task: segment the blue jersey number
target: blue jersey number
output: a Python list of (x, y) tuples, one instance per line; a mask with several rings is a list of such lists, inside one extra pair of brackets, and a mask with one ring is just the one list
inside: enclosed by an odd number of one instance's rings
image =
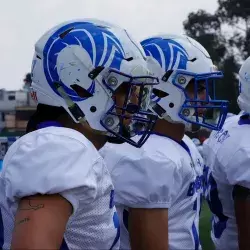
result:
[(205, 185), (206, 195), (206, 199), (211, 211), (213, 214), (213, 226), (212, 224), (214, 235), (216, 238), (220, 238), (224, 230), (225, 230), (228, 219), (228, 217), (223, 214), (223, 209), (222, 204), (219, 198), (217, 186), (217, 184), (215, 180), (212, 175), (212, 174), (207, 166), (205, 166), (204, 169), (204, 173), (206, 173), (204, 185)]
[[(115, 210), (113, 217), (114, 226), (117, 231), (116, 236), (112, 245), (110, 249), (111, 250), (112, 250), (119, 240), (120, 236), (120, 225), (118, 215), (116, 211)], [(110, 209), (113, 209), (114, 205), (114, 190), (111, 190), (110, 197)]]

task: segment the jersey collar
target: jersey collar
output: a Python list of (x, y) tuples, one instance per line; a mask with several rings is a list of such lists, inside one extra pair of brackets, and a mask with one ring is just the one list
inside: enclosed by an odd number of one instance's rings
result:
[(59, 122), (53, 121), (45, 121), (47, 122), (42, 122), (37, 125), (37, 129), (40, 129), (53, 126), (54, 127), (62, 127), (62, 126)]
[(249, 120), (250, 116), (249, 114), (242, 114), (244, 115), (240, 116), (240, 118), (238, 122), (239, 125), (245, 125), (250, 124), (250, 118)]

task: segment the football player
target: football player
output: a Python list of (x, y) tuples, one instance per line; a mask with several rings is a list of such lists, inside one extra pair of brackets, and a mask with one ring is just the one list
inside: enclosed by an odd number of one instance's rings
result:
[(211, 210), (213, 214), (211, 236), (217, 250), (245, 250), (250, 248), (250, 170), (249, 166), (250, 160), (250, 144), (248, 134), (250, 131), (250, 121), (249, 117), (250, 107), (250, 57), (243, 64), (239, 72), (239, 79), (240, 93), (238, 97), (238, 104), (242, 112), (238, 115), (231, 116), (226, 121), (222, 129), (216, 133), (212, 133), (204, 146), (204, 157), (206, 172), (206, 197)]
[[(88, 19), (65, 22), (51, 29), (42, 36), (35, 45), (35, 52), (32, 67), (32, 85), (33, 95), (38, 101), (37, 109), (29, 124), (28, 130), (32, 131), (19, 139), (9, 149), (4, 159), (3, 168), (0, 178), (0, 249), (61, 249), (119, 249), (119, 237), (120, 231), (118, 218), (113, 200), (114, 196), (114, 191), (108, 170), (98, 151), (109, 138), (125, 141), (137, 147), (141, 146), (148, 136), (156, 117), (149, 114), (147, 106), (151, 85), (157, 83), (158, 79), (151, 76), (147, 66), (146, 57), (142, 48), (133, 41), (125, 30), (101, 21)], [(132, 122), (139, 122), (143, 124), (144, 131), (142, 140), (135, 142), (130, 137), (134, 134)]]
[[(192, 39), (186, 36), (165, 35), (148, 38), (141, 43), (147, 55), (154, 74), (160, 78), (160, 84), (154, 86), (150, 108), (160, 118), (156, 123), (153, 133), (140, 149), (134, 149), (127, 143), (119, 145), (106, 144), (101, 152), (105, 159), (111, 175), (116, 191), (115, 201), (121, 225), (121, 249), (169, 250), (196, 250), (200, 249), (199, 234), (198, 228), (202, 182), (200, 177), (202, 166), (198, 166), (198, 161), (194, 161), (192, 155), (194, 150), (183, 140), (184, 132), (201, 126), (216, 130), (220, 129), (225, 119), (228, 105), (226, 101), (216, 100), (214, 95), (209, 96), (210, 92), (214, 94), (214, 86), (217, 79), (222, 77), (222, 73), (214, 70), (213, 64), (208, 53), (202, 46)], [(134, 139), (140, 140), (140, 134)]]

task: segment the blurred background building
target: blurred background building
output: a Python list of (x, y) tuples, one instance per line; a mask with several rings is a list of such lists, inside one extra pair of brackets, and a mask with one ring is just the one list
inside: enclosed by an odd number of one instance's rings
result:
[(25, 132), (26, 126), (30, 116), (33, 114), (36, 108), (36, 103), (31, 97), (29, 92), (31, 81), (31, 77), (30, 73), (27, 73), (23, 81), (24, 81), (23, 89), (14, 91), (9, 91), (4, 89), (0, 89), (0, 136), (17, 136), (21, 135)]

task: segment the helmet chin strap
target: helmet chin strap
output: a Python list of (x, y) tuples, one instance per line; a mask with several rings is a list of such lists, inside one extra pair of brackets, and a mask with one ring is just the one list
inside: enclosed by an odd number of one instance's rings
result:
[(164, 119), (171, 123), (178, 124), (184, 124), (185, 126), (185, 131), (189, 132), (194, 133), (198, 132), (201, 128), (201, 126), (197, 124), (190, 123), (183, 120), (181, 121), (176, 121), (172, 120), (170, 116), (165, 113), (164, 115), (163, 113), (162, 119)]
[[(125, 142), (125, 141), (121, 139), (114, 136), (113, 137), (111, 133), (110, 137), (108, 134), (108, 142), (110, 143), (117, 144), (121, 144)], [(123, 125), (122, 126), (122, 130), (120, 134), (123, 135), (121, 136), (127, 139), (131, 139), (129, 138), (131, 137), (129, 132), (127, 128)]]
[(201, 126), (197, 124), (187, 123), (185, 125), (185, 131), (188, 132), (194, 133), (198, 132), (201, 128)]
[(69, 110), (71, 114), (79, 123), (83, 123), (83, 124), (87, 122), (87, 120), (85, 118), (85, 114), (83, 112), (76, 103), (74, 103), (65, 91), (61, 84), (58, 82), (54, 82), (54, 84), (57, 90), (66, 103)]
[[(106, 135), (108, 137), (108, 141), (114, 143), (123, 143), (124, 141), (120, 139), (113, 136), (112, 135), (112, 134), (107, 131), (101, 131), (93, 129), (89, 126), (89, 124), (85, 118), (85, 116), (83, 112), (76, 103), (74, 103), (65, 91), (61, 84), (57, 82), (54, 82), (55, 85), (57, 90), (61, 96), (65, 101), (70, 112), (75, 119), (84, 126), (88, 126), (91, 130), (93, 132), (96, 134), (102, 135)], [(127, 129), (126, 129), (124, 125), (122, 128), (122, 136), (126, 138), (130, 138), (130, 135)]]

